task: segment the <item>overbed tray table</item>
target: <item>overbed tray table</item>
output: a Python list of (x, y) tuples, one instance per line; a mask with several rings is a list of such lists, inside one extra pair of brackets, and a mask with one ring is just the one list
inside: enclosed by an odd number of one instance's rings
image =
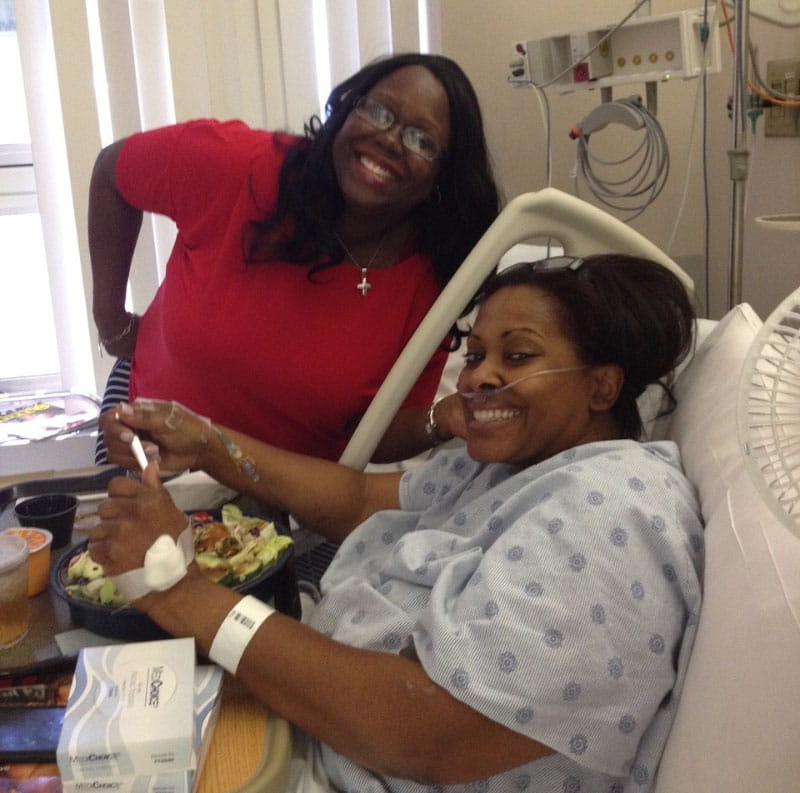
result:
[[(290, 726), (282, 718), (274, 716), (251, 696), (235, 678), (225, 674), (222, 705), (197, 793), (283, 793), (285, 780), (288, 774), (291, 749)], [(82, 498), (101, 500), (111, 478), (120, 474), (121, 469), (111, 466), (65, 471), (45, 471), (0, 478), (0, 529), (15, 525), (13, 507), (18, 499), (47, 492), (70, 492)], [(49, 588), (31, 599), (31, 624), (28, 635), (17, 646), (0, 651), (0, 670), (37, 666), (62, 655), (54, 636), (72, 628), (68, 606)], [(68, 548), (53, 551), (51, 564), (55, 565)]]

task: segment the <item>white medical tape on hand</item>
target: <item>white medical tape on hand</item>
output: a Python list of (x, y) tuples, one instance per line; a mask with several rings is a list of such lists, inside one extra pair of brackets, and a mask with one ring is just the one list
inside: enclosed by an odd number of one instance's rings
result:
[(177, 543), (171, 536), (165, 534), (158, 537), (145, 554), (143, 567), (139, 568), (111, 577), (121, 595), (128, 601), (134, 601), (153, 591), (163, 591), (172, 587), (185, 576), (189, 565), (194, 558), (194, 544), (191, 523), (179, 535)]
[(253, 596), (244, 596), (229, 612), (221, 624), (214, 638), (208, 655), (209, 659), (231, 673), (235, 675), (243, 653), (256, 632), (265, 620), (275, 612), (273, 608)]

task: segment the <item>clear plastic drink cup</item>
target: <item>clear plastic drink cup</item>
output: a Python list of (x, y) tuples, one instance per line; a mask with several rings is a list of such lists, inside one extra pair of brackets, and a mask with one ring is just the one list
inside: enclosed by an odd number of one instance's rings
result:
[(2, 534), (0, 538), (0, 650), (13, 646), (23, 639), (28, 631), (29, 623), (28, 578), (28, 560), (29, 550), (27, 540), (17, 536)]

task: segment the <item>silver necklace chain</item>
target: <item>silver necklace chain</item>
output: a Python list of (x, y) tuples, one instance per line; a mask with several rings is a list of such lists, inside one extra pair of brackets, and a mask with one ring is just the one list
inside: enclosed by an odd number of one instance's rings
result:
[(373, 264), (378, 254), (382, 248), (387, 235), (385, 231), (366, 265), (362, 265), (353, 255), (343, 241), (337, 232), (333, 232), (335, 237), (343, 249), (352, 264), (361, 270), (361, 280), (355, 287), (361, 291), (362, 296), (366, 297), (368, 292), (372, 285), (367, 278), (367, 271)]

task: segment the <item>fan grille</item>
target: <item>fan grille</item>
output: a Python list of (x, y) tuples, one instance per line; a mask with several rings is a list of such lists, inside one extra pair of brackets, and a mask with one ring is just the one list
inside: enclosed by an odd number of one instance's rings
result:
[(785, 524), (800, 535), (800, 290), (797, 290), (778, 307), (764, 324), (753, 343), (745, 363), (740, 390), (740, 427), (745, 455), (756, 485)]

